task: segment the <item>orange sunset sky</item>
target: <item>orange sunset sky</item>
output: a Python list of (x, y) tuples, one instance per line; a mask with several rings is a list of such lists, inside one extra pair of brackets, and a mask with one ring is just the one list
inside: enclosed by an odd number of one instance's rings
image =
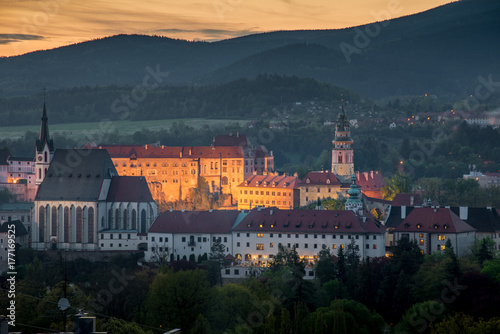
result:
[(68, 0), (0, 0), (0, 56), (12, 56), (34, 51), (53, 48), (97, 38), (119, 34), (136, 34), (159, 35), (179, 39), (213, 41), (256, 33), (280, 30), (319, 29), (333, 29), (354, 26), (384, 19), (379, 13), (390, 13), (391, 18), (417, 13), (451, 2), (450, 0), (249, 0), (148, 0), (134, 1), (88, 0), (84, 1)]

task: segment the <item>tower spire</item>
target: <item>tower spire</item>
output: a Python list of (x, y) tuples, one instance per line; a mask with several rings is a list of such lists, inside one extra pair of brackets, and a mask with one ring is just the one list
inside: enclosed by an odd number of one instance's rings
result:
[(50, 164), (54, 151), (54, 147), (53, 140), (49, 137), (48, 121), (46, 105), (45, 99), (46, 95), (45, 87), (43, 90), (43, 108), (41, 120), (40, 135), (36, 142), (36, 161), (35, 165), (36, 173), (36, 179), (35, 184), (40, 185), (44, 178)]

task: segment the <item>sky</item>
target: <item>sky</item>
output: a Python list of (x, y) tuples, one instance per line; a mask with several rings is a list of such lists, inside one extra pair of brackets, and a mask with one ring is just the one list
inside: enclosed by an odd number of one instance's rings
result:
[(0, 56), (12, 56), (39, 50), (50, 49), (57, 47), (118, 34), (134, 34), (157, 35), (180, 39), (214, 41), (256, 33), (281, 30), (322, 29), (335, 29), (349, 27), (420, 12), (451, 2), (450, 0), (175, 0), (79, 0), (0, 0)]

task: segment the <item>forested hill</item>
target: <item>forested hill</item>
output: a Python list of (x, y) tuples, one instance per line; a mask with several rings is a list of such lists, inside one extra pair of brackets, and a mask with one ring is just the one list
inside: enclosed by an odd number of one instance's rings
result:
[[(260, 75), (253, 79), (239, 79), (225, 84), (205, 86), (165, 86), (143, 92), (131, 86), (81, 87), (51, 91), (46, 99), (51, 123), (95, 122), (104, 119), (118, 120), (122, 119), (133, 120), (146, 120), (184, 118), (206, 118), (245, 119), (260, 118), (262, 114), (276, 108), (281, 109), (283, 104), (289, 105), (297, 101), (307, 101), (318, 99), (325, 101), (339, 101), (341, 94), (348, 101), (355, 103), (360, 101), (358, 94), (332, 85), (305, 78)], [(24, 97), (0, 98), (0, 117), (3, 125), (18, 125), (39, 124), (42, 107), (42, 98), (40, 94)]]
[[(292, 31), (260, 34), (211, 43), (176, 40), (163, 37), (121, 35), (9, 58), (0, 58), (0, 96), (7, 97), (29, 95), (39, 92), (44, 85), (50, 90), (84, 86), (140, 84), (151, 68), (169, 73), (161, 81), (162, 85), (186, 85), (224, 83), (241, 78), (250, 78), (263, 73), (308, 77), (345, 87), (371, 97), (381, 97), (408, 94), (416, 95), (425, 93), (454, 98), (474, 93), (478, 77), (491, 75), (496, 82), (500, 76), (500, 19), (500, 0), (476, 0), (456, 2), (418, 14), (371, 25), (339, 30)], [(374, 21), (396, 16), (390, 15), (374, 15)]]

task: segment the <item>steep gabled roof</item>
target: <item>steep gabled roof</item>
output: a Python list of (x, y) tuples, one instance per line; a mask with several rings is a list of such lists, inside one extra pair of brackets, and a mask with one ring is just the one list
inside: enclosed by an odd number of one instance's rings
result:
[[(477, 232), (484, 233), (494, 233), (500, 231), (500, 217), (496, 209), (488, 208), (467, 208), (467, 219), (463, 219), (465, 222), (477, 230)], [(460, 215), (460, 207), (451, 207), (450, 209), (458, 216)]]
[(264, 188), (289, 189), (297, 189), (300, 181), (297, 177), (291, 176), (282, 175), (280, 176), (271, 172), (269, 175), (253, 175), (249, 177), (242, 183), (237, 186), (240, 187), (253, 187)]
[(396, 232), (411, 232), (434, 233), (459, 233), (476, 231), (473, 227), (467, 224), (448, 208), (435, 208), (426, 207), (422, 208), (415, 208), (407, 215), (406, 219), (393, 230)]
[(82, 200), (94, 201), (98, 199), (104, 179), (109, 179), (118, 174), (107, 151), (102, 150), (59, 149), (55, 152), (46, 175), (43, 181), (40, 185), (35, 200), (61, 200), (84, 201)]
[(8, 165), (7, 159), (8, 159), (10, 155), (8, 150), (6, 149), (0, 149), (0, 165), (4, 166)]
[(413, 206), (418, 206), (422, 204), (420, 198), (420, 194), (412, 193), (398, 193), (400, 194), (396, 194), (396, 195), (392, 201), (391, 205), (394, 206), (408, 206), (406, 207)]
[(29, 234), (25, 227), (23, 223), (19, 220), (15, 220), (13, 221), (4, 222), (0, 227), (0, 233), (7, 233), (9, 229), (9, 224), (14, 224), (15, 233), (15, 237), (21, 237)]
[(108, 193), (107, 200), (109, 202), (138, 202), (136, 203), (145, 202), (154, 202), (146, 180), (144, 177), (134, 176), (112, 176), (111, 182)]
[(382, 233), (383, 229), (377, 228), (375, 222), (368, 219), (365, 223), (350, 210), (279, 210), (275, 208), (266, 208), (260, 209), (256, 208), (243, 218), (233, 229), (234, 231), (251, 232), (258, 232), (260, 231), (270, 233), (274, 232), (281, 233), (347, 233)]
[(246, 135), (241, 135), (238, 133), (235, 135), (230, 134), (228, 135), (217, 135), (214, 139), (212, 145), (213, 146), (215, 147), (220, 146), (236, 146), (247, 147), (248, 145), (248, 140)]
[(334, 173), (330, 171), (318, 171), (314, 172), (310, 172), (306, 175), (302, 181), (302, 186), (313, 185), (341, 185), (341, 184)]
[(373, 172), (365, 172), (361, 173), (357, 172), (356, 175), (356, 185), (361, 188), (362, 191), (380, 191), (384, 184), (384, 180), (382, 174), (378, 171)]
[[(385, 223), (386, 228), (394, 228), (400, 225), (403, 220), (404, 220), (401, 216), (402, 208), (399, 206), (394, 206), (390, 205), (389, 212), (387, 217)], [(405, 208), (406, 212), (406, 216), (415, 208), (413, 207), (407, 207)]]
[(180, 211), (166, 211), (157, 218), (147, 233), (186, 233), (225, 234), (230, 234), (232, 225), (239, 215), (239, 211), (233, 210), (221, 210), (219, 211), (188, 211), (184, 212)]
[(106, 149), (112, 158), (126, 158), (130, 159), (143, 158), (243, 158), (244, 156), (242, 147), (238, 146), (223, 146), (217, 147), (207, 146), (177, 147), (163, 146), (159, 147), (147, 145), (143, 146), (137, 145), (103, 145), (98, 148)]

